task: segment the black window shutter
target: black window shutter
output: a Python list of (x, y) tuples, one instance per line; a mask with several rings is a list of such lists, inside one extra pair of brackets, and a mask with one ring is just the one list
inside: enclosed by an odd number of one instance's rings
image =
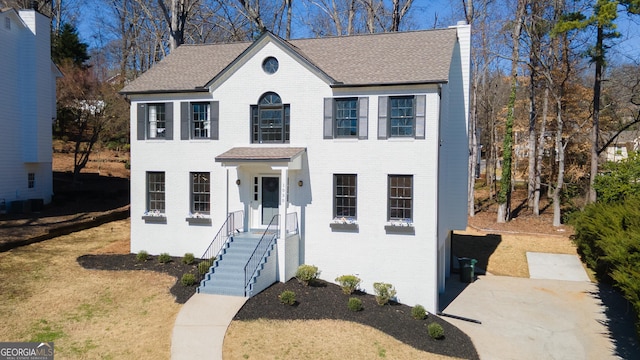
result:
[(324, 128), (324, 134), (323, 139), (329, 139), (333, 138), (333, 98), (324, 98), (324, 123), (323, 121)]
[(191, 111), (190, 110), (190, 102), (180, 102), (180, 107), (181, 105), (180, 120), (181, 140), (188, 140), (190, 137), (189, 127)]
[(145, 138), (146, 122), (146, 104), (141, 104), (140, 102), (137, 106), (137, 140), (144, 140)]
[(219, 140), (219, 101), (211, 101), (210, 104), (210, 138), (213, 140)]
[(358, 99), (358, 139), (368, 139), (368, 97), (362, 97)]
[(388, 135), (387, 133), (388, 131), (387, 119), (388, 117), (388, 96), (380, 96), (378, 99), (378, 139), (387, 139)]
[(166, 126), (165, 133), (166, 131), (165, 139), (168, 140), (173, 140), (173, 102), (167, 102), (169, 103), (165, 103), (165, 116)]
[(416, 103), (415, 110), (415, 135), (416, 139), (425, 139), (426, 131), (426, 115), (425, 117), (426, 111), (426, 95), (417, 95), (415, 98)]

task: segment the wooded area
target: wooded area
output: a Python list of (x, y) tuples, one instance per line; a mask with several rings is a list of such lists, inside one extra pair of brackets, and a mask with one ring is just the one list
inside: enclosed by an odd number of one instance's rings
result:
[[(413, 30), (453, 25), (462, 18), (472, 25), (472, 77), (469, 152), (470, 190), (469, 215), (473, 216), (478, 210), (473, 195), (477, 179), (488, 186), (490, 200), (500, 204), (497, 221), (509, 221), (512, 213), (511, 192), (517, 183), (526, 184), (528, 198), (523, 208), (536, 215), (541, 213), (540, 199), (546, 197), (553, 203), (554, 225), (559, 226), (563, 220), (563, 211), (579, 208), (597, 199), (593, 183), (607, 148), (623, 132), (634, 131), (639, 138), (640, 106), (640, 59), (637, 54), (629, 56), (617, 50), (620, 42), (626, 40), (617, 26), (623, 18), (628, 26), (639, 26), (640, 0), (594, 0), (588, 1), (542, 0), (451, 0), (450, 13), (425, 20), (421, 11), (430, 4), (405, 0), (96, 0), (90, 46), (83, 49), (77, 33), (77, 19), (85, 14), (87, 4), (79, 0), (0, 0), (2, 6), (33, 7), (51, 17), (55, 60), (67, 77), (58, 84), (59, 135), (75, 135), (88, 155), (93, 141), (128, 143), (128, 112), (126, 104), (116, 93), (122, 86), (151, 67), (180, 45), (242, 41), (251, 41), (266, 30), (284, 38), (339, 36), (366, 33)], [(94, 113), (77, 104), (101, 100), (106, 109)], [(75, 41), (75, 51), (62, 51)]]

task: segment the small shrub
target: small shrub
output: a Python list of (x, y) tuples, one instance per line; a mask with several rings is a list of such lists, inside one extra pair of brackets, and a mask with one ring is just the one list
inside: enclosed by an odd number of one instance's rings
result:
[(443, 338), (444, 336), (444, 330), (440, 324), (433, 322), (435, 323), (430, 323), (427, 328), (428, 328), (428, 332), (431, 338), (438, 340)]
[(193, 253), (185, 253), (184, 257), (182, 258), (182, 262), (187, 265), (190, 265), (194, 263), (195, 259)]
[(142, 250), (138, 252), (136, 256), (136, 260), (140, 262), (143, 262), (148, 260), (149, 256), (148, 252), (144, 250)]
[(172, 260), (170, 255), (167, 253), (161, 253), (158, 257), (158, 262), (162, 263), (163, 264), (170, 262)]
[(181, 281), (182, 285), (186, 287), (187, 286), (191, 286), (195, 284), (196, 282), (195, 275), (190, 273), (186, 273), (182, 275)]
[(343, 275), (339, 277), (334, 280), (339, 283), (342, 289), (343, 293), (347, 294), (351, 294), (356, 290), (357, 290), (361, 282), (361, 279), (354, 275)]
[(198, 270), (201, 275), (206, 274), (209, 270), (213, 263), (213, 260), (202, 260), (198, 265)]
[(355, 312), (361, 311), (363, 309), (362, 305), (362, 301), (359, 298), (351, 297), (348, 302), (348, 309)]
[(295, 292), (288, 290), (284, 290), (278, 297), (280, 302), (287, 305), (294, 305), (296, 302), (296, 297)]
[(427, 316), (427, 314), (425, 309), (422, 305), (416, 304), (412, 309), (412, 316), (414, 319), (421, 320), (425, 319)]
[(130, 162), (128, 159), (124, 164), (124, 166), (126, 170), (130, 170), (131, 167)]
[(319, 276), (320, 273), (317, 266), (303, 264), (299, 266), (296, 272), (295, 277), (306, 286), (313, 281)]
[(375, 298), (378, 305), (382, 306), (386, 304), (393, 298), (396, 296), (396, 291), (392, 284), (377, 282), (374, 284)]

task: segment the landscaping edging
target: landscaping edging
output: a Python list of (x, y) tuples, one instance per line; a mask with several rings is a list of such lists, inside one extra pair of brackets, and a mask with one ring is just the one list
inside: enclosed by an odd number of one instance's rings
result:
[(102, 213), (87, 220), (82, 220), (76, 223), (65, 225), (53, 226), (44, 234), (38, 235), (30, 238), (3, 243), (0, 244), (0, 252), (4, 252), (23, 246), (51, 239), (56, 237), (99, 226), (109, 222), (127, 219), (130, 215), (130, 204), (117, 209)]

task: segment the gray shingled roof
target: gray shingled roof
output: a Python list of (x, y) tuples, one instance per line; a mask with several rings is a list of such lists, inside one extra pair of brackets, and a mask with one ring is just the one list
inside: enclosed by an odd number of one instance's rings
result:
[[(337, 82), (346, 85), (378, 85), (412, 83), (444, 82), (448, 81), (449, 67), (456, 39), (456, 28), (447, 29), (323, 38), (292, 40), (285, 42), (290, 48)], [(197, 45), (183, 45), (123, 89), (124, 93), (179, 91), (191, 91), (200, 89), (243, 53), (253, 43), (242, 43)]]
[(258, 148), (246, 147), (235, 147), (215, 157), (215, 162), (247, 161), (291, 161), (297, 156), (306, 151), (306, 148), (294, 147), (262, 147)]

